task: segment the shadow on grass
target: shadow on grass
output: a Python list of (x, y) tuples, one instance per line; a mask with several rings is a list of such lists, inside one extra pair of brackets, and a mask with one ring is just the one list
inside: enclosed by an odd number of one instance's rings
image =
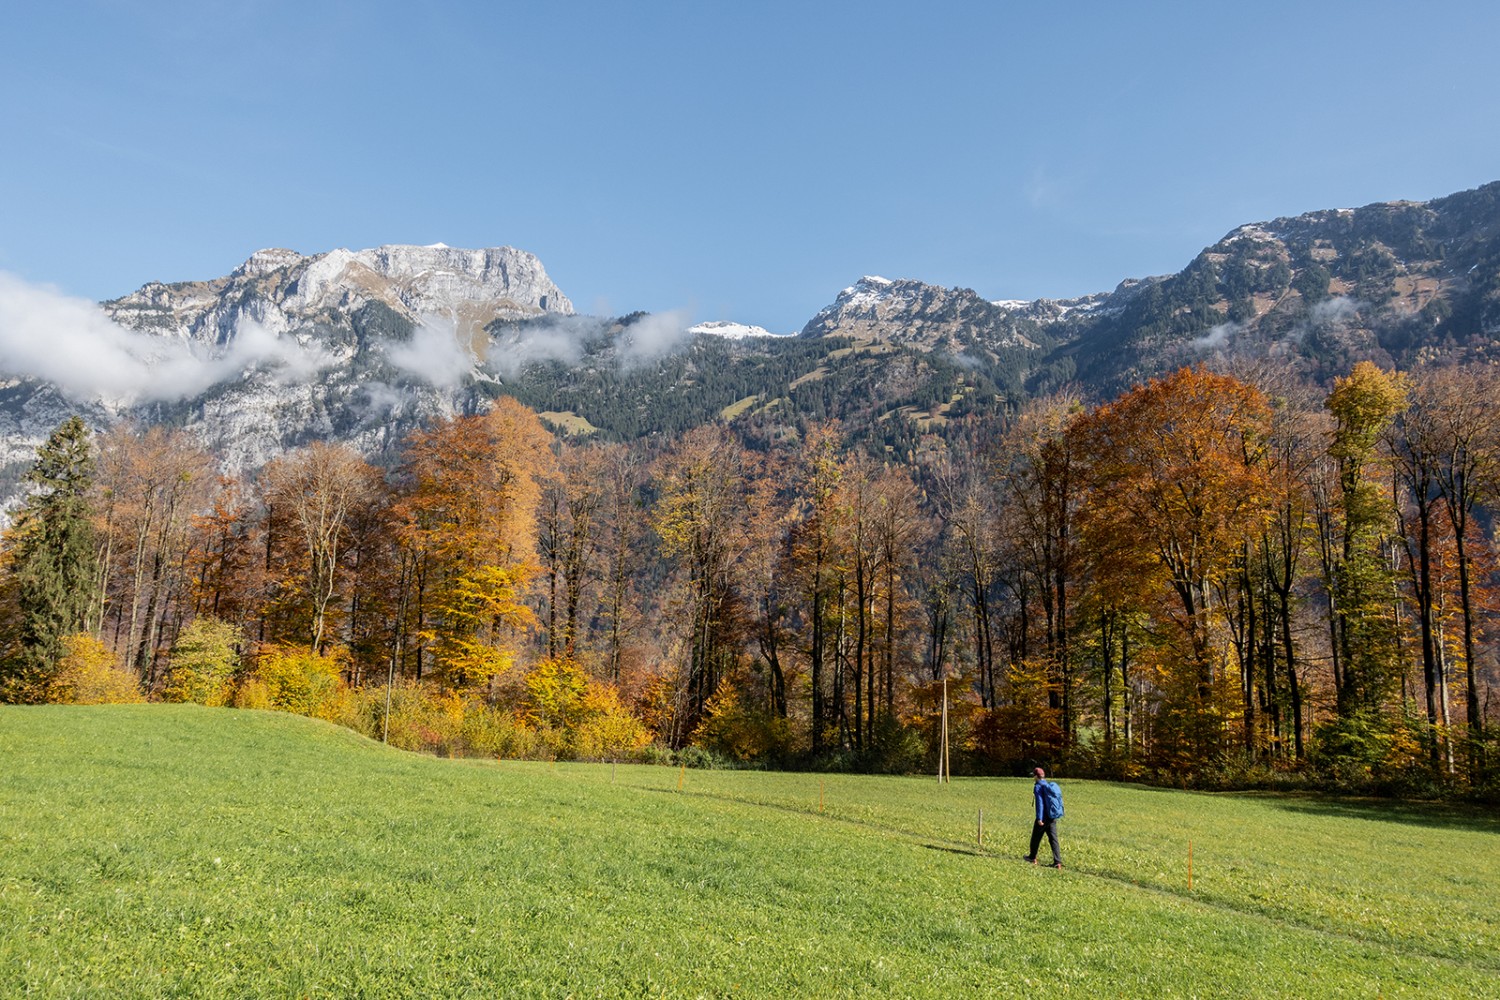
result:
[(981, 849), (969, 848), (959, 848), (930, 843), (921, 843), (926, 849), (959, 855), (974, 857), (994, 857), (992, 853)]
[(1482, 806), (1444, 803), (1419, 803), (1374, 799), (1328, 797), (1313, 794), (1264, 792), (1260, 793), (1232, 793), (1237, 797), (1250, 798), (1291, 812), (1330, 817), (1401, 823), (1419, 826), (1469, 830), (1480, 833), (1500, 834), (1500, 811)]

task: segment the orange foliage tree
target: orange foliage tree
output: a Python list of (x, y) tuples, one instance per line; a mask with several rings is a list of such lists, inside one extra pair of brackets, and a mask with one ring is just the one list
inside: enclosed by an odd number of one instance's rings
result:
[(397, 504), (398, 536), (412, 567), (403, 582), (410, 594), (401, 603), (419, 643), (417, 673), (428, 660), (450, 685), (466, 688), (507, 671), (515, 658), (514, 636), (534, 624), (535, 615), (524, 602), (526, 585), (535, 572), (536, 510), (543, 478), (552, 467), (551, 437), (533, 412), (513, 400), (502, 397), (488, 414), (442, 421), (412, 437), (404, 470), (406, 489)]
[(1083, 533), (1090, 543), (1107, 549), (1133, 541), (1148, 568), (1157, 570), (1176, 600), (1175, 624), (1190, 683), (1185, 686), (1192, 699), (1182, 733), (1200, 754), (1211, 752), (1223, 733), (1219, 720), (1224, 708), (1213, 697), (1221, 658), (1213, 646), (1213, 588), (1243, 558), (1247, 541), (1261, 532), (1268, 515), (1269, 482), (1262, 456), (1270, 424), (1270, 408), (1262, 392), (1232, 377), (1200, 369), (1185, 369), (1133, 389), (1074, 425), (1089, 493), (1081, 514)]

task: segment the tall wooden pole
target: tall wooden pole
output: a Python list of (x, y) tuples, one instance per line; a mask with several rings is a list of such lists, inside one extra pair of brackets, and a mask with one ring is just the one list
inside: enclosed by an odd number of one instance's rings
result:
[(949, 765), (948, 699), (946, 674), (943, 679), (942, 709), (941, 713), (938, 779), (940, 783), (952, 780)]
[(397, 657), (399, 653), (399, 641), (393, 644), (388, 666), (388, 675), (385, 696), (385, 708), (382, 721), (382, 743), (388, 744), (389, 718), (391, 708), (392, 694)]

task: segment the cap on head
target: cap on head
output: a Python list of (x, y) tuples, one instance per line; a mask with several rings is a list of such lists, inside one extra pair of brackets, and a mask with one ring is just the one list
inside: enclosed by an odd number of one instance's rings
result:
[(1036, 778), (1045, 778), (1045, 773), (1044, 769), (1040, 767), (1035, 767), (1033, 773)]

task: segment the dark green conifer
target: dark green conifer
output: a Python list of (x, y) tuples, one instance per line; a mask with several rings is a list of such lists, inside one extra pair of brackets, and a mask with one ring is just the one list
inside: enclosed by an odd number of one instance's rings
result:
[(64, 636), (89, 629), (95, 594), (97, 553), (89, 496), (94, 474), (94, 457), (87, 427), (76, 414), (59, 425), (39, 449), (37, 461), (25, 478), (38, 488), (20, 512), (10, 534), (12, 586), (17, 616), (11, 652), (0, 665), (0, 700), (35, 702), (45, 700), (63, 653)]

